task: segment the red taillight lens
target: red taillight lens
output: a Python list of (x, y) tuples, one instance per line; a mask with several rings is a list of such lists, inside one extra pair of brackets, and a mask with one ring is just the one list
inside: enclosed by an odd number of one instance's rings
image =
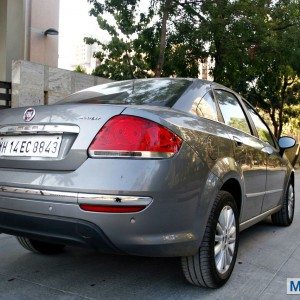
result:
[(89, 155), (92, 157), (134, 157), (163, 158), (170, 157), (179, 151), (182, 141), (178, 136), (168, 129), (155, 122), (140, 117), (125, 115), (120, 115), (112, 118), (103, 126), (94, 139), (89, 148)]
[(139, 212), (146, 208), (146, 206), (145, 205), (127, 206), (122, 206), (102, 205), (98, 205), (84, 204), (80, 204), (80, 208), (83, 210), (91, 212), (95, 212), (112, 213), (130, 213)]

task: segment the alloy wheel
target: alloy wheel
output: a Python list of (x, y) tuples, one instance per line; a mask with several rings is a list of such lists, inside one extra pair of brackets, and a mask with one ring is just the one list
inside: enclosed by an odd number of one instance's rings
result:
[(234, 213), (233, 209), (229, 206), (225, 206), (221, 211), (218, 219), (215, 236), (215, 244), (214, 248), (215, 264), (217, 269), (220, 274), (226, 273), (230, 267), (232, 261), (234, 256), (236, 241), (236, 222)]
[(289, 219), (291, 219), (293, 215), (294, 209), (294, 193), (293, 186), (291, 185), (289, 185), (288, 196), (288, 213)]

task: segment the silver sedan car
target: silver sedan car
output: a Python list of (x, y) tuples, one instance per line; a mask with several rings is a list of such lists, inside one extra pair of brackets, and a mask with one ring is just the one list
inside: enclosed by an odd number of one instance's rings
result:
[(114, 82), (93, 87), (73, 94), (56, 105), (2, 110), (0, 114), (0, 232), (15, 235), (22, 246), (31, 251), (46, 254), (60, 253), (66, 245), (81, 245), (95, 248), (105, 252), (146, 256), (181, 257), (183, 273), (191, 284), (212, 288), (220, 287), (228, 280), (233, 270), (237, 255), (240, 231), (271, 215), (274, 225), (287, 226), (293, 222), (295, 197), (294, 192), (294, 172), (284, 153), (285, 149), (293, 147), (295, 142), (292, 138), (282, 137), (277, 141), (263, 120), (249, 103), (235, 92), (218, 84), (197, 79), (177, 79), (164, 78)]

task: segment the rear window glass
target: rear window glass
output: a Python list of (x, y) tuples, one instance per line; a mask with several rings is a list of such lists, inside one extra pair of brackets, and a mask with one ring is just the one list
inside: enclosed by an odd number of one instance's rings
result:
[(59, 102), (59, 104), (72, 103), (83, 103), (106, 104), (121, 104), (144, 105), (142, 104), (151, 105), (172, 107), (175, 103), (189, 86), (192, 82), (192, 80), (184, 79), (145, 79), (141, 80), (133, 80), (114, 82), (93, 87), (76, 93)]

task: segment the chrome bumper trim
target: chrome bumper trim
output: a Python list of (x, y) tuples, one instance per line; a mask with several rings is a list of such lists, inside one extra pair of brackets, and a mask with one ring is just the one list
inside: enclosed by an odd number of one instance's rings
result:
[(129, 196), (109, 195), (93, 194), (87, 194), (79, 193), (78, 196), (78, 203), (81, 204), (85, 204), (106, 205), (104, 204), (111, 205), (113, 202), (113, 205), (127, 206), (134, 205), (144, 205), (146, 206), (152, 203), (152, 199), (151, 197)]
[(135, 158), (140, 159), (147, 158), (151, 159), (151, 158), (156, 159), (169, 158), (171, 157), (175, 154), (171, 152), (161, 152), (141, 151), (121, 151), (109, 150), (105, 151), (99, 150), (89, 150), (88, 152), (90, 157), (95, 158)]
[(28, 195), (37, 195), (43, 197), (68, 198), (72, 198), (79, 204), (104, 205), (128, 206), (133, 205), (150, 205), (153, 199), (151, 197), (129, 196), (97, 194), (82, 193), (45, 190), (31, 189), (15, 187), (7, 186), (0, 186), (0, 195), (3, 193), (9, 193), (21, 195), (23, 194)]
[(77, 193), (66, 192), (54, 191), (45, 190), (31, 189), (14, 187), (6, 186), (0, 186), (0, 195), (2, 191), (3, 192), (8, 193), (25, 194), (34, 195), (45, 196), (64, 197), (69, 197), (77, 199)]

